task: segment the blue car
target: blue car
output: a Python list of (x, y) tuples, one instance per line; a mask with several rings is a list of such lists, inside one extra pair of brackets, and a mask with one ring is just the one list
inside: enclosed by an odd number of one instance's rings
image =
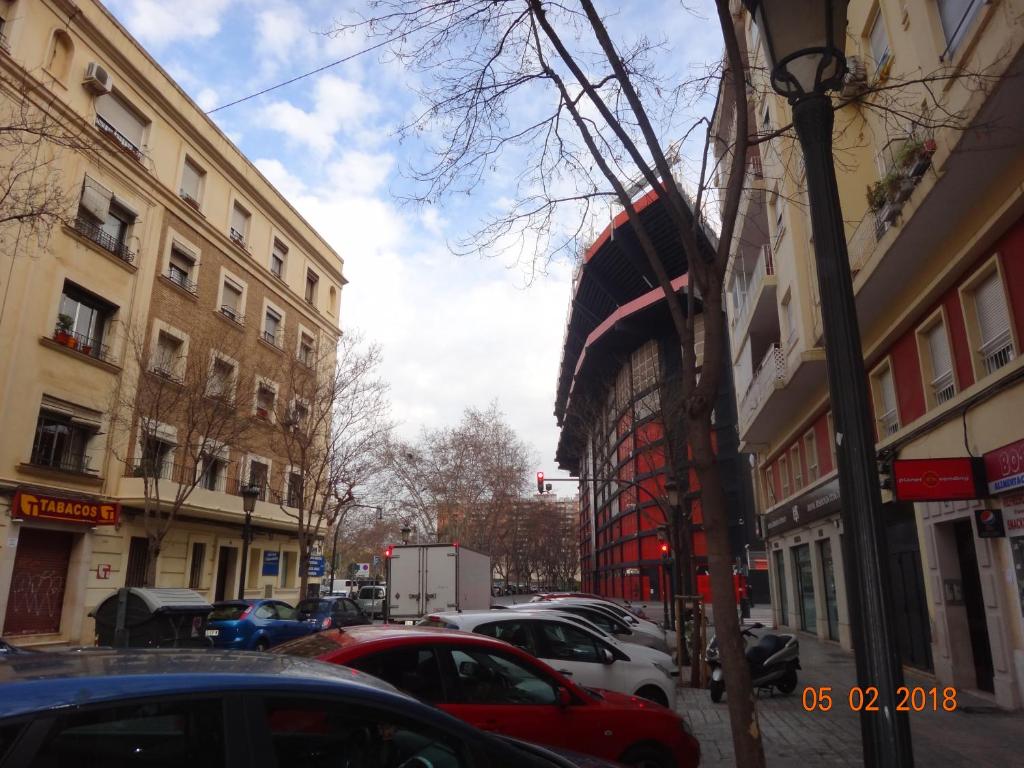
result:
[(540, 747), (494, 737), (397, 691), (388, 684), (362, 673), (293, 656), (178, 649), (94, 650), (13, 655), (0, 659), (0, 763), (4, 766), (60, 767), (75, 766), (145, 766), (149, 768), (414, 768), (567, 768), (600, 763), (575, 760)]
[(217, 648), (263, 651), (274, 645), (308, 634), (316, 629), (314, 625), (300, 619), (296, 609), (284, 601), (265, 599), (248, 599), (242, 600), (216, 602), (208, 619), (206, 634)]
[(372, 624), (371, 620), (365, 615), (357, 603), (350, 598), (333, 596), (327, 596), (319, 598), (305, 599), (299, 602), (296, 608), (298, 619), (311, 623), (316, 631), (332, 628)]

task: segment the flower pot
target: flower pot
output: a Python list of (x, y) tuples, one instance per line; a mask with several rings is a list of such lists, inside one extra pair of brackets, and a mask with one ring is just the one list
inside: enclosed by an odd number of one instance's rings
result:
[(58, 343), (66, 346), (70, 337), (68, 332), (61, 330), (57, 330), (54, 334), (54, 340)]
[(69, 335), (65, 343), (68, 348), (72, 349), (76, 349), (78, 345), (78, 340)]
[(83, 344), (80, 351), (87, 355), (91, 355), (92, 353), (92, 346)]

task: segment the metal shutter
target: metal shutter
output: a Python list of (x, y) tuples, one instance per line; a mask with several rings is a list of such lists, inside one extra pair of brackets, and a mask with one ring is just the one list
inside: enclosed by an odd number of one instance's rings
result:
[(974, 295), (982, 346), (992, 343), (1009, 332), (1009, 316), (1004, 292), (998, 271), (993, 271), (975, 291)]
[(932, 373), (933, 380), (938, 380), (951, 372), (951, 359), (949, 346), (944, 324), (940, 321), (928, 331), (928, 343), (931, 357)]
[(4, 635), (59, 633), (69, 563), (73, 539), (70, 533), (36, 529), (23, 527), (19, 534), (4, 626)]

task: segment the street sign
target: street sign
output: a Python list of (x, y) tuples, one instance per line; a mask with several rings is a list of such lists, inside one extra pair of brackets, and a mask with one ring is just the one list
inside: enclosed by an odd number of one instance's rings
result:
[(264, 551), (263, 556), (262, 569), (261, 574), (264, 576), (275, 576), (279, 575), (279, 567), (280, 553), (276, 551)]
[(378, 555), (374, 555), (372, 558), (372, 563), (374, 567), (376, 567), (380, 565), (381, 561), (381, 557)]
[(308, 576), (317, 577), (322, 577), (325, 573), (325, 558), (321, 555), (311, 555), (309, 561), (307, 573)]
[(358, 563), (358, 569), (355, 574), (359, 577), (368, 576), (370, 569), (370, 563)]

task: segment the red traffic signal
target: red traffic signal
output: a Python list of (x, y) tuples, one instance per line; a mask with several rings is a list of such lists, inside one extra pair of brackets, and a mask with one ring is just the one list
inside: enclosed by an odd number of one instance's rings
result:
[(545, 477), (543, 472), (536, 472), (537, 483), (538, 493), (543, 494), (545, 490), (544, 485), (544, 477)]
[(385, 558), (390, 559), (393, 553), (393, 545), (389, 545), (384, 549), (384, 554)]
[(668, 556), (669, 552), (669, 546), (668, 542), (662, 542), (660, 545), (660, 551), (662, 556)]

